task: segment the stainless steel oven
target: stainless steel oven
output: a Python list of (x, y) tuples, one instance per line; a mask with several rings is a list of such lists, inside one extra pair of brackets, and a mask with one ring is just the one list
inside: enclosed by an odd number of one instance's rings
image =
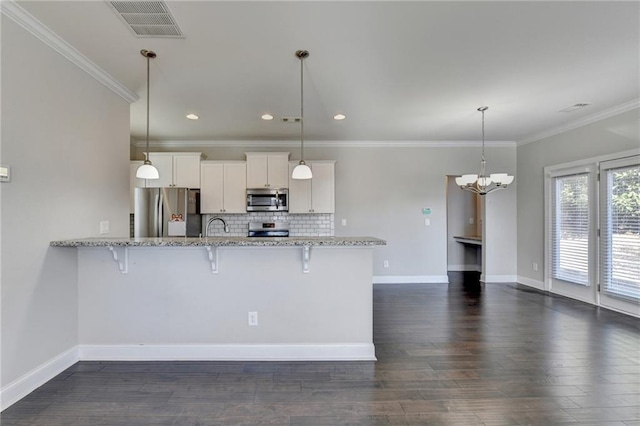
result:
[(248, 212), (255, 211), (288, 211), (288, 189), (264, 189), (247, 189), (247, 205), (246, 209)]
[(253, 221), (249, 222), (248, 229), (248, 237), (289, 237), (289, 226), (288, 222), (278, 221)]

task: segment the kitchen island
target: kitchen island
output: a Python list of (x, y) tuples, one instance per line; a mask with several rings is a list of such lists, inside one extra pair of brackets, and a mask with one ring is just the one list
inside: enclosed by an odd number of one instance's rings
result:
[(148, 238), (82, 239), (51, 242), (51, 246), (77, 248), (79, 341), (80, 359), (90, 360), (375, 360), (372, 333), (372, 260), (374, 247), (386, 244), (383, 240), (367, 237), (293, 237), (279, 238), (209, 237), (205, 238)]

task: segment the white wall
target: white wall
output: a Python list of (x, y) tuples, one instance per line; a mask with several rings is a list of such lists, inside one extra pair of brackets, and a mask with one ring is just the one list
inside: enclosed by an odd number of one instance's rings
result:
[[(636, 109), (631, 111), (590, 124), (570, 131), (517, 147), (517, 180), (519, 189), (517, 200), (518, 219), (517, 223), (518, 241), (518, 275), (520, 282), (540, 286), (543, 281), (544, 269), (544, 182), (543, 167), (625, 151), (640, 147), (640, 110)], [(531, 263), (538, 263), (538, 271), (533, 271)]]
[[(128, 274), (120, 273), (107, 248), (78, 248), (79, 309), (81, 357), (88, 348), (112, 359), (128, 359), (131, 349), (146, 345), (151, 357), (167, 355), (148, 347), (171, 347), (177, 359), (221, 359), (221, 349), (234, 347), (234, 353), (222, 355), (222, 359), (246, 358), (248, 349), (254, 354), (253, 359), (268, 359), (270, 353), (255, 354), (255, 347), (291, 345), (293, 350), (281, 349), (279, 356), (283, 359), (309, 359), (296, 357), (296, 352), (306, 345), (317, 345), (314, 359), (323, 359), (321, 348), (328, 345), (361, 346), (368, 348), (367, 360), (373, 356), (372, 254), (379, 247), (310, 247), (309, 272), (303, 273), (302, 247), (221, 247), (217, 249), (218, 273), (212, 275), (205, 247), (131, 248), (128, 252)], [(248, 327), (248, 312), (258, 312), (258, 327)]]
[(1, 290), (2, 314), (1, 318), (2, 364), (0, 383), (3, 389), (48, 361), (78, 344), (77, 257), (75, 249), (49, 248), (50, 240), (97, 236), (101, 219), (110, 221), (111, 236), (128, 236), (129, 104), (3, 15), (1, 24), (2, 48), (2, 119), (0, 162), (11, 166), (12, 182), (2, 184), (1, 201)]
[[(374, 275), (384, 280), (399, 281), (412, 280), (445, 282), (447, 269), (446, 195), (447, 175), (477, 172), (480, 162), (481, 148), (430, 147), (406, 147), (396, 148), (374, 147), (313, 147), (305, 147), (305, 160), (336, 160), (336, 199), (335, 232), (336, 236), (373, 236), (386, 240), (388, 245), (374, 250)], [(485, 240), (496, 239), (488, 267), (491, 275), (515, 277), (516, 273), (516, 197), (514, 184), (512, 188), (487, 196), (493, 200), (489, 210), (492, 217)], [(203, 152), (209, 160), (244, 160), (244, 153), (259, 150), (285, 152), (290, 150), (282, 147), (261, 148), (225, 147), (181, 147), (173, 150)], [(489, 172), (501, 171), (515, 173), (516, 161), (516, 147), (491, 147), (486, 150)], [(292, 159), (299, 159), (299, 148), (290, 149)], [(429, 217), (421, 214), (424, 207), (432, 208)], [(424, 217), (431, 218), (431, 225), (425, 228)], [(347, 218), (348, 227), (341, 226), (341, 218)], [(389, 260), (389, 268), (383, 268), (383, 260)], [(141, 151), (137, 149), (136, 158), (140, 158)], [(153, 147), (150, 151), (162, 151)]]

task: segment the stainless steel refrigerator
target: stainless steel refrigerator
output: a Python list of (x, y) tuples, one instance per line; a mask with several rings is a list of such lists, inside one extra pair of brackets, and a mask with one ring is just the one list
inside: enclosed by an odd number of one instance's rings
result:
[(201, 234), (202, 225), (200, 211), (200, 191), (186, 188), (168, 188), (135, 188), (134, 221), (134, 237), (158, 237), (187, 236), (196, 237)]

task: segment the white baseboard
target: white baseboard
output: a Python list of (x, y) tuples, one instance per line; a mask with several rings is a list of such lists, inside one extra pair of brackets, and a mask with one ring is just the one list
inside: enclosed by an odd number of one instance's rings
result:
[(373, 284), (400, 284), (415, 283), (430, 284), (432, 283), (445, 284), (449, 282), (447, 275), (431, 275), (427, 276), (373, 276)]
[(78, 347), (76, 346), (46, 362), (19, 378), (10, 383), (0, 391), (0, 412), (9, 407), (71, 366), (78, 362)]
[(481, 272), (481, 265), (473, 264), (456, 264), (452, 265), (448, 265), (447, 270), (450, 271), (460, 272), (460, 271), (464, 272), (469, 271), (477, 272)]
[(485, 277), (481, 277), (481, 281), (485, 282), (486, 283), (513, 283), (517, 282), (517, 276), (515, 275), (487, 275), (485, 280)]
[(540, 290), (545, 291), (545, 286), (543, 281), (540, 281), (532, 279), (527, 277), (521, 276), (517, 276), (517, 282), (521, 284), (535, 288)]
[(251, 344), (177, 345), (79, 345), (79, 359), (85, 361), (180, 361), (195, 360), (238, 361), (283, 361), (376, 360), (374, 343), (366, 344), (356, 343), (354, 344)]

